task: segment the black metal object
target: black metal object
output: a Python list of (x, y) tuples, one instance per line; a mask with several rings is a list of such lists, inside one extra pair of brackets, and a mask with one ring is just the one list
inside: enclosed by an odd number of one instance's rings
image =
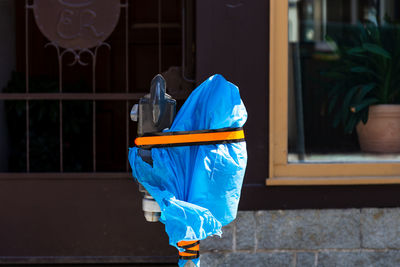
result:
[[(166, 93), (166, 82), (162, 75), (158, 74), (151, 80), (150, 93), (139, 99), (139, 104), (134, 105), (131, 111), (131, 119), (138, 122), (137, 132), (138, 136), (159, 132), (171, 126), (173, 122), (176, 112), (176, 100)], [(151, 150), (141, 149), (139, 151), (139, 156), (146, 162), (152, 165)]]
[[(139, 136), (159, 132), (171, 126), (173, 122), (176, 112), (176, 100), (166, 93), (166, 82), (162, 75), (158, 74), (151, 80), (150, 93), (146, 95), (139, 100), (139, 104), (134, 105), (131, 111), (131, 119), (138, 122), (137, 132)], [(142, 209), (143, 209), (146, 220), (150, 222), (156, 222), (159, 220), (161, 213), (160, 208), (154, 199), (140, 183), (139, 186), (139, 191), (143, 193)], [(151, 149), (147, 149), (139, 148), (138, 153), (142, 160), (151, 165), (153, 165), (153, 160), (151, 154)]]
[(138, 128), (137, 132), (139, 136), (142, 136), (150, 133), (159, 132), (166, 128), (170, 127), (172, 123), (176, 113), (176, 100), (167, 94), (166, 93), (166, 84), (165, 80), (162, 75), (158, 74), (153, 79), (151, 83), (150, 93), (141, 98), (138, 105), (137, 114)]

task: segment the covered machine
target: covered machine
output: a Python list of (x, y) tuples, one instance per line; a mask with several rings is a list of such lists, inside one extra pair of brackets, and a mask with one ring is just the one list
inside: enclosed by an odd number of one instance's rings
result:
[[(150, 132), (142, 133), (135, 141), (136, 147), (130, 148), (129, 159), (132, 169), (133, 175), (158, 204), (160, 209), (160, 221), (165, 224), (165, 229), (169, 237), (169, 243), (181, 251), (180, 256), (179, 266), (184, 266), (187, 260), (192, 260), (195, 265), (199, 266), (198, 252), (192, 251), (191, 246), (177, 245), (182, 241), (195, 241), (204, 239), (209, 236), (222, 234), (221, 228), (234, 220), (236, 216), (247, 159), (246, 145), (242, 128), (247, 118), (247, 113), (239, 93), (238, 87), (227, 81), (220, 75), (214, 75), (206, 80), (192, 92), (174, 119), (172, 125), (168, 128), (158, 132)], [(151, 100), (146, 100), (152, 108), (153, 124), (160, 123), (163, 110), (172, 108), (170, 104), (163, 104), (158, 100), (163, 97), (152, 89), (153, 93), (147, 97)]]

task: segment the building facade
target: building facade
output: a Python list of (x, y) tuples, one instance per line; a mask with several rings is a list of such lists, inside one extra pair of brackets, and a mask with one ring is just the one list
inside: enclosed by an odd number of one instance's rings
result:
[[(394, 65), (396, 53), (384, 45), (395, 45), (397, 40), (388, 30), (396, 29), (400, 8), (396, 0), (288, 0), (213, 0), (91, 1), (64, 0), (48, 5), (50, 0), (11, 1), (1, 0), (0, 47), (0, 185), (0, 264), (117, 264), (174, 266), (177, 260), (176, 250), (169, 246), (162, 224), (145, 222), (141, 208), (141, 196), (131, 176), (127, 158), (127, 147), (132, 146), (137, 127), (129, 120), (130, 107), (149, 90), (151, 78), (158, 73), (163, 73), (169, 85), (167, 90), (181, 105), (194, 87), (212, 74), (219, 73), (238, 86), (248, 112), (245, 130), (248, 149), (248, 162), (237, 220), (225, 227), (222, 238), (209, 238), (201, 243), (201, 266), (396, 266), (400, 264), (399, 187), (400, 177), (399, 151), (381, 152), (362, 151), (355, 131), (335, 115), (353, 112), (334, 104), (348, 103), (350, 108), (357, 108), (355, 101), (363, 95), (376, 104), (370, 94), (378, 83), (371, 80), (376, 74), (369, 72), (364, 52), (377, 57), (374, 67)], [(348, 81), (345, 74), (338, 83), (334, 72), (346, 57), (337, 50), (343, 47), (349, 50), (344, 54), (361, 58), (349, 73), (366, 74), (350, 81), (361, 80), (351, 96), (338, 95), (333, 105), (331, 88)], [(362, 43), (359, 34), (364, 29), (381, 33), (379, 38)], [(78, 36), (86, 41), (79, 43), (69, 42)], [(394, 90), (392, 105), (398, 100)]]

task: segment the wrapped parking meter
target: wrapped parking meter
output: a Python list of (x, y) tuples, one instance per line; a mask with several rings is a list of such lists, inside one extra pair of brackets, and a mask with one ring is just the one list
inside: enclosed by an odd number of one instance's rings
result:
[[(165, 229), (169, 237), (169, 243), (180, 251), (180, 257), (179, 266), (184, 266), (187, 260), (192, 260), (195, 265), (199, 266), (198, 240), (202, 240), (209, 236), (222, 234), (221, 228), (234, 220), (236, 216), (247, 159), (246, 145), (242, 128), (247, 118), (247, 113), (237, 87), (224, 79), (221, 75), (215, 75), (209, 78), (193, 91), (176, 116), (171, 127), (160, 132), (138, 137), (135, 141), (136, 147), (130, 148), (129, 159), (132, 169), (133, 175), (155, 200), (159, 204), (161, 212), (160, 221), (165, 224)], [(140, 154), (141, 149), (150, 149), (152, 159), (150, 163), (144, 161)]]

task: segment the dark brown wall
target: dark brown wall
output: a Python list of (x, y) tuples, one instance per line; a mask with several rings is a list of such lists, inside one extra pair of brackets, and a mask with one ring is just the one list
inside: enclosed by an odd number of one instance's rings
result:
[[(108, 263), (175, 263), (178, 257), (176, 249), (170, 246), (162, 223), (147, 223), (143, 216), (141, 204), (142, 198), (133, 179), (60, 179), (56, 173), (53, 178), (43, 179), (39, 175), (31, 179), (0, 179), (0, 263)], [(98, 103), (97, 116), (98, 171), (125, 171), (126, 159), (125, 129), (126, 113), (121, 102)], [(157, 71), (157, 38), (157, 30), (131, 29), (129, 45), (131, 60), (131, 77), (130, 89), (134, 92), (142, 92), (148, 86), (151, 79)], [(98, 92), (124, 92), (124, 62), (125, 58), (123, 42), (124, 38), (123, 24), (121, 21), (108, 41), (112, 46), (111, 52), (101, 52), (98, 59)], [(29, 35), (30, 67), (32, 76), (45, 74), (57, 78), (57, 58), (53, 49), (43, 47), (49, 41), (38, 31), (30, 11), (30, 31)], [(24, 1), (15, 1), (16, 15), (17, 71), (25, 72), (25, 44)], [(180, 30), (167, 30), (164, 35), (163, 68), (180, 64)], [(129, 1), (131, 24), (135, 22), (153, 22), (157, 19), (156, 12), (157, 0), (141, 1)], [(72, 68), (65, 66), (64, 82), (81, 78), (91, 81), (90, 68), (76, 66)], [(180, 0), (170, 0), (164, 7), (164, 19), (169, 22), (180, 22)], [(131, 144), (136, 133), (131, 129)]]
[(210, 75), (217, 73), (222, 74), (225, 78), (238, 86), (242, 97), (248, 111), (248, 120), (245, 126), (247, 143), (249, 148), (248, 159), (248, 166), (245, 183), (250, 184), (261, 183), (267, 177), (268, 147), (267, 137), (268, 101), (267, 97), (268, 79), (268, 32), (269, 10), (268, 1), (262, 0), (235, 1), (229, 0), (217, 1), (209, 0), (197, 1), (197, 81), (201, 82)]
[[(28, 262), (44, 260), (48, 262), (72, 262), (76, 261), (99, 262), (176, 262), (176, 250), (168, 245), (167, 237), (162, 224), (152, 224), (145, 222), (142, 216), (140, 197), (135, 183), (131, 180), (61, 180), (56, 177), (46, 180), (0, 180), (0, 262)], [(248, 145), (249, 162), (242, 194), (240, 209), (244, 210), (292, 208), (339, 208), (381, 206), (398, 206), (400, 201), (399, 194), (400, 186), (306, 187), (265, 187), (265, 180), (268, 175), (268, 54), (269, 2), (265, 0), (200, 0), (196, 2), (197, 14), (197, 46), (197, 76), (199, 83), (213, 73), (219, 73), (240, 87), (242, 97), (248, 110), (249, 118), (245, 128)]]
[(221, 1), (203, 0), (197, 2), (197, 37), (196, 55), (197, 63), (197, 78), (199, 83), (209, 76), (216, 73), (222, 74), (225, 78), (238, 86), (243, 100), (248, 112), (248, 120), (245, 126), (245, 131), (248, 148), (248, 162), (241, 202), (241, 208), (252, 210), (255, 206), (254, 189), (265, 199), (267, 198), (265, 185), (265, 179), (268, 175), (268, 70), (269, 38), (269, 1), (261, 0), (225, 0)]
[(6, 262), (14, 263), (43, 262), (53, 263), (62, 262), (66, 263), (79, 262), (177, 262), (176, 250), (168, 244), (168, 238), (161, 223), (146, 223), (141, 210), (141, 197), (136, 184), (131, 180), (61, 180), (54, 177), (54, 179), (29, 181), (28, 180), (0, 181), (0, 212), (1, 216), (0, 241), (0, 264)]
[(272, 209), (329, 208), (370, 207), (391, 207), (400, 205), (400, 186), (389, 185), (385, 186), (343, 186), (265, 187), (265, 180), (268, 176), (268, 94), (269, 90), (268, 81), (269, 70), (268, 66), (269, 44), (269, 1), (263, 0), (202, 0), (197, 2), (197, 47), (197, 76), (199, 83), (210, 75), (216, 73), (223, 74), (225, 78), (239, 86), (242, 98), (247, 108), (249, 117), (245, 127), (248, 150), (248, 164), (239, 208), (243, 210)]

